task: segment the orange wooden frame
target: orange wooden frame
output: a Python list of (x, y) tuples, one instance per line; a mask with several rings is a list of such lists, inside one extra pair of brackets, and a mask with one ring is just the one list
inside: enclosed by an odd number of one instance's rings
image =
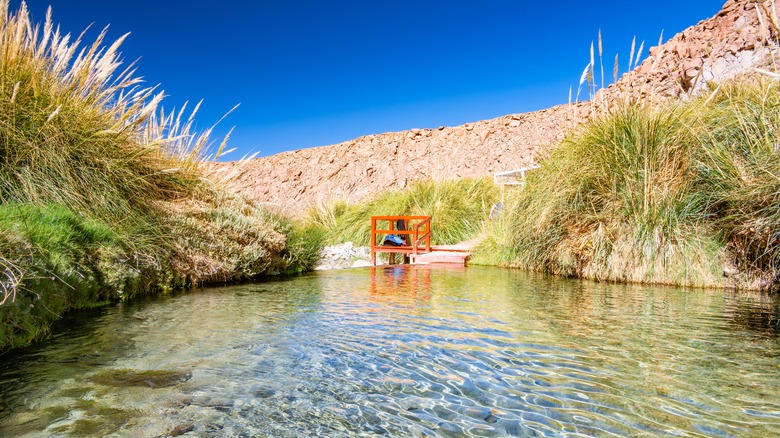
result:
[[(391, 253), (391, 263), (394, 262), (394, 253), (415, 254), (431, 252), (431, 216), (371, 216), (371, 262), (372, 266), (376, 266), (376, 253), (381, 252)], [(388, 234), (405, 235), (407, 238), (408, 245), (398, 246), (382, 245), (377, 243), (377, 237)], [(395, 224), (399, 219), (404, 221), (406, 230), (400, 230), (396, 229)], [(379, 224), (383, 222), (387, 222), (387, 228), (378, 228)]]

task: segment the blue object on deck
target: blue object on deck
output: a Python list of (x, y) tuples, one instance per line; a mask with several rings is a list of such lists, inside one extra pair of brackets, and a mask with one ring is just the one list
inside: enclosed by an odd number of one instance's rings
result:
[(387, 244), (394, 246), (400, 246), (405, 245), (405, 241), (399, 237), (393, 234), (392, 234), (385, 236), (384, 243)]

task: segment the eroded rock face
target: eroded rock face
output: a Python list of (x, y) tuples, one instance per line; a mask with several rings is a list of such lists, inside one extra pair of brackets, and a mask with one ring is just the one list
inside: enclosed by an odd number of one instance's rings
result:
[(771, 1), (753, 0), (729, 0), (716, 16), (700, 22), (676, 35), (664, 44), (650, 49), (650, 55), (634, 70), (626, 74), (616, 83), (604, 90), (593, 100), (611, 102), (649, 97), (674, 98), (697, 94), (708, 89), (708, 83), (721, 81), (749, 71), (754, 68), (768, 68), (774, 70), (774, 59), (778, 49), (777, 42), (780, 23), (778, 5)]
[[(581, 118), (588, 114), (589, 105), (582, 103), (576, 106), (564, 105), (532, 113), (512, 115), (455, 127), (441, 127), (437, 129), (417, 129), (366, 136), (334, 145), (286, 152), (254, 160), (243, 174), (232, 182), (237, 189), (248, 194), (258, 201), (278, 206), (287, 213), (293, 213), (312, 202), (342, 197), (357, 199), (392, 186), (404, 186), (412, 181), (426, 178), (443, 179), (481, 176), (529, 165), (533, 157), (540, 149), (559, 142), (568, 128), (575, 125), (575, 117)], [(222, 171), (229, 172), (239, 165), (235, 163), (224, 163)]]
[(598, 92), (592, 103), (580, 103), (558, 106), (536, 112), (511, 115), (454, 127), (443, 127), (370, 135), (334, 145), (299, 150), (256, 159), (238, 173), (238, 163), (222, 163), (219, 170), (227, 174), (235, 172), (230, 184), (260, 202), (272, 205), (289, 214), (300, 214), (311, 203), (339, 198), (356, 200), (393, 186), (404, 186), (413, 181), (427, 178), (440, 179), (483, 176), (527, 166), (541, 153), (560, 142), (568, 131), (588, 119), (592, 109), (619, 102), (651, 97), (660, 99), (686, 97), (708, 89), (708, 83), (728, 78), (756, 67), (771, 67), (777, 47), (778, 11), (770, 1), (729, 0), (717, 15), (683, 31), (661, 46), (652, 48), (649, 56), (633, 71), (626, 74), (616, 83)]

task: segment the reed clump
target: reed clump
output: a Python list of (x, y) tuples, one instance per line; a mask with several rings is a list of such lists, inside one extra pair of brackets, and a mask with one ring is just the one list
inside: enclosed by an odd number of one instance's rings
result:
[(501, 263), (561, 275), (608, 281), (663, 283), (693, 286), (777, 288), (780, 224), (780, 168), (777, 149), (780, 114), (780, 84), (766, 78), (744, 77), (716, 88), (712, 93), (686, 102), (617, 106), (587, 122), (542, 161), (542, 167), (529, 175), (524, 191), (518, 193), (486, 245), (501, 256)]
[(353, 205), (343, 200), (339, 200), (311, 208), (307, 216), (308, 222), (322, 229), (325, 237), (325, 244), (336, 244), (351, 241), (357, 245), (369, 245), (371, 232), (369, 218), (373, 216), (388, 215), (432, 215), (432, 244), (453, 244), (476, 237), (483, 229), (484, 222), (493, 204), (498, 200), (499, 191), (490, 178), (473, 179), (466, 178), (458, 180), (423, 180), (412, 183), (407, 187), (387, 190), (372, 198)]
[(777, 289), (780, 278), (780, 82), (762, 77), (724, 84), (702, 107), (698, 119), (700, 146), (695, 152), (697, 188), (705, 202), (707, 219), (714, 223), (726, 249), (726, 264), (733, 268), (740, 284), (759, 289)]
[(90, 45), (62, 34), (52, 19), (51, 9), (42, 24), (33, 24), (24, 1), (16, 12), (9, 10), (9, 1), (0, 0), (0, 304), (0, 349), (26, 344), (44, 334), (52, 321), (69, 309), (93, 306), (139, 294), (209, 282), (239, 280), (265, 274), (305, 270), (312, 266), (311, 255), (319, 250), (319, 240), (302, 235), (301, 227), (258, 207), (246, 199), (228, 194), (215, 183), (205, 163), (223, 152), (226, 138), (212, 151), (211, 129), (195, 132), (195, 118), (198, 108), (166, 112), (159, 106), (164, 92), (143, 85), (133, 66), (123, 67), (119, 49), (125, 37), (107, 45), (105, 29)]

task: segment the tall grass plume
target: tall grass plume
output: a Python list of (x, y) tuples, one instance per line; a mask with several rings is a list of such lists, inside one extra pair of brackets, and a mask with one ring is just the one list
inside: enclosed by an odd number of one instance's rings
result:
[(119, 50), (127, 34), (110, 43), (104, 28), (91, 43), (61, 32), (49, 9), (42, 24), (34, 24), (24, 1), (16, 12), (9, 9), (9, 0), (0, 0), (0, 290), (1, 350), (39, 338), (63, 311), (127, 298), (135, 294), (214, 281), (233, 281), (270, 273), (309, 269), (320, 242), (300, 235), (300, 229), (208, 181), (220, 178), (206, 162), (225, 151), (227, 137), (215, 145), (212, 141), (212, 127), (198, 132), (194, 120), (201, 104), (168, 112), (160, 106), (165, 92), (143, 84), (133, 65), (124, 66)]

